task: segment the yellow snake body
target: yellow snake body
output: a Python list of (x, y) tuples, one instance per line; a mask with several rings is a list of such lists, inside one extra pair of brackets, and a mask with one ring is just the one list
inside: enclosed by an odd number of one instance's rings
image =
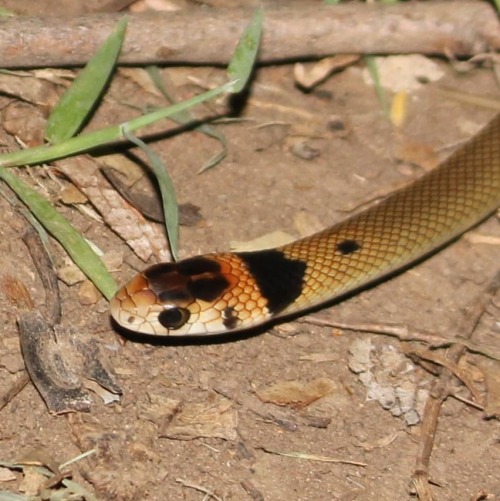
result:
[(500, 206), (500, 116), (435, 169), (407, 187), (395, 192), (378, 204), (334, 226), (316, 234), (275, 249), (243, 253), (210, 254), (187, 259), (179, 262), (154, 265), (138, 275), (118, 291), (111, 303), (111, 314), (118, 324), (130, 330), (153, 335), (194, 335), (219, 334), (251, 328), (275, 318), (298, 312), (336, 298), (403, 267), (435, 250), (482, 220)]

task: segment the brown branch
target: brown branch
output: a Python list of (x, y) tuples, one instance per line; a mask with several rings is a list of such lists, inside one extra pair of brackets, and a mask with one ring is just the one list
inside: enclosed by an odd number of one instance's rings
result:
[[(450, 384), (454, 376), (450, 369), (444, 368), (439, 378), (434, 381), (426, 404), (422, 421), (420, 448), (412, 478), (418, 497), (421, 501), (430, 501), (434, 499), (430, 487), (430, 476), (429, 471), (430, 461), (438, 426), (438, 421), (443, 403), (450, 395)], [(467, 313), (461, 324), (460, 330), (466, 338), (471, 338), (484, 312), (500, 288), (500, 272), (498, 272), (479, 299)], [(448, 350), (447, 357), (450, 362), (456, 365), (466, 350), (465, 346), (456, 344)]]
[[(382, 4), (368, 4), (352, 3), (333, 6), (316, 5), (312, 6), (293, 3), (281, 8), (266, 9), (263, 39), (260, 54), (260, 62), (268, 62), (309, 58), (341, 53), (416, 53), (458, 55), (471, 55), (500, 48), (500, 32), (498, 19), (492, 7), (483, 1), (447, 1), (437, 2)], [(205, 64), (225, 64), (229, 61), (236, 42), (250, 18), (252, 10), (195, 8), (176, 12), (159, 12), (129, 16), (130, 21), (120, 61), (127, 64), (178, 63)], [(0, 68), (83, 65), (109, 35), (121, 14), (92, 14), (74, 18), (62, 18), (53, 16), (4, 18), (0, 21)]]

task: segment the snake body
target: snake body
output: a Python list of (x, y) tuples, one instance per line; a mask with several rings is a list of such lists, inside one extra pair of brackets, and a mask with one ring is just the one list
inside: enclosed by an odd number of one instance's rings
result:
[(161, 263), (152, 266), (136, 276), (117, 292), (110, 305), (111, 315), (119, 325), (133, 331), (153, 335), (200, 335), (219, 334), (251, 328), (277, 318), (305, 310), (348, 293), (401, 268), (431, 253), (485, 218), (500, 206), (500, 115), (478, 134), (436, 168), (407, 187), (393, 193), (376, 205), (316, 234), (274, 249), (251, 252), (217, 253), (194, 257), (175, 263)]

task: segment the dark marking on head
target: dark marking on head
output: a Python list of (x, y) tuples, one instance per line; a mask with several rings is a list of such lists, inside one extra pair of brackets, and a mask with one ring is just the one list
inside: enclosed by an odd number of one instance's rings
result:
[(194, 278), (188, 282), (187, 287), (190, 294), (195, 298), (209, 302), (215, 300), (222, 295), (229, 285), (229, 282), (221, 275), (216, 275), (216, 276), (204, 278)]
[(360, 243), (359, 243), (355, 240), (349, 239), (347, 239), (343, 241), (338, 243), (336, 247), (337, 251), (341, 253), (343, 255), (348, 255), (353, 253), (359, 250), (361, 247)]
[(175, 263), (163, 263), (152, 266), (145, 271), (144, 275), (148, 282), (149, 286), (163, 304), (187, 305), (198, 299), (209, 302), (213, 301), (222, 295), (229, 285), (228, 281), (220, 272), (220, 265), (215, 260), (203, 257), (194, 257)]
[(227, 307), (223, 310), (222, 314), (223, 320), (223, 325), (229, 330), (236, 328), (238, 322), (238, 318), (236, 313), (234, 309), (231, 307)]
[(182, 286), (182, 281), (177, 279), (176, 267), (176, 263), (160, 263), (147, 268), (143, 273), (144, 277), (146, 278), (151, 288), (154, 292), (160, 291), (164, 289), (164, 284), (169, 283), (172, 287), (176, 285)]
[(272, 249), (254, 252), (236, 253), (244, 262), (255, 279), (260, 290), (268, 302), (267, 306), (271, 314), (275, 314), (284, 309), (294, 301), (302, 292), (304, 277), (306, 269), (306, 263), (301, 261), (288, 259), (281, 251)]
[(189, 292), (184, 285), (180, 287), (167, 289), (157, 294), (158, 299), (163, 303), (167, 303), (174, 302), (172, 303), (184, 302), (188, 302), (192, 300), (192, 296)]
[(178, 272), (183, 275), (188, 276), (202, 275), (208, 273), (215, 274), (220, 272), (220, 266), (218, 262), (212, 259), (210, 259), (200, 256), (190, 258), (180, 261), (176, 264)]

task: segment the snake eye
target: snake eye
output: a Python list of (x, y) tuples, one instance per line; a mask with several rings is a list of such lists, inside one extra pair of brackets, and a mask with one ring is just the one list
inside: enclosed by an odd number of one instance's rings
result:
[(184, 308), (176, 307), (172, 307), (162, 311), (159, 315), (158, 318), (159, 323), (165, 328), (175, 330), (181, 327), (189, 320), (190, 314), (189, 310)]

